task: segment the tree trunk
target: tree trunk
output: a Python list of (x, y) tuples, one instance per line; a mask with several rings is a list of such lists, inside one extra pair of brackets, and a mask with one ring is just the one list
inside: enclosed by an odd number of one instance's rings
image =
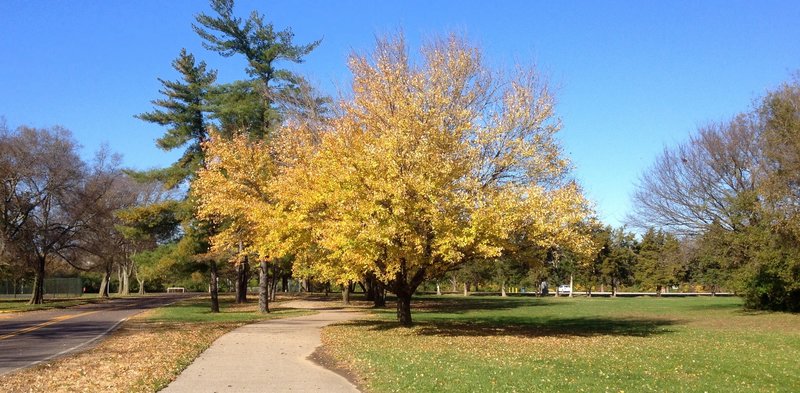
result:
[(616, 279), (612, 278), (611, 285), (611, 295), (612, 297), (616, 297), (617, 293), (617, 284)]
[(122, 293), (123, 286), (122, 285), (122, 271), (121, 266), (118, 266), (117, 269), (118, 287), (117, 291), (117, 295), (121, 295)]
[(249, 265), (248, 260), (246, 255), (243, 261), (237, 265), (237, 284), (236, 303), (247, 303), (247, 293), (248, 279), (247, 274), (249, 270)]
[(411, 308), (411, 294), (403, 293), (396, 293), (397, 299), (397, 318), (400, 325), (405, 326), (411, 326), (413, 322), (412, 323)]
[(44, 288), (45, 268), (46, 258), (42, 257), (43, 258), (37, 258), (36, 264), (36, 268), (31, 298), (28, 304), (42, 304), (44, 300)]
[(364, 276), (365, 300), (371, 301), (375, 301), (376, 297), (376, 280), (373, 274), (371, 273)]
[(109, 296), (110, 272), (107, 271), (103, 273), (103, 274), (100, 287), (99, 294), (100, 297), (106, 298), (110, 297)]
[(272, 264), (272, 274), (270, 280), (268, 280), (269, 285), (269, 297), (270, 301), (276, 301), (277, 294), (278, 280), (280, 276), (280, 268), (276, 264)]
[(281, 279), (282, 292), (287, 293), (289, 290), (288, 282), (289, 278), (288, 275), (284, 274)]
[(376, 296), (375, 291), (376, 293), (376, 290), (375, 283), (367, 283), (366, 287), (364, 288), (366, 289), (365, 294), (365, 300), (370, 301), (374, 301)]
[(465, 281), (463, 288), (463, 296), (468, 296), (469, 294), (469, 284), (466, 282)]
[(121, 264), (120, 269), (120, 276), (122, 281), (120, 285), (120, 294), (126, 296), (130, 295), (130, 283), (129, 276), (130, 278), (130, 273), (127, 266), (122, 266)]
[(570, 291), (569, 296), (570, 298), (573, 297), (574, 288), (573, 287), (573, 275), (570, 275)]
[(657, 297), (661, 297), (662, 293), (662, 287), (661, 285), (657, 285), (656, 288), (656, 295)]
[[(411, 276), (406, 269), (405, 260), (401, 260), (401, 269), (395, 274), (395, 278), (389, 284), (397, 299), (396, 306), (398, 323), (403, 326), (409, 326), (413, 323), (411, 315), (411, 297), (425, 278), (426, 270), (421, 268), (417, 270)], [(426, 247), (426, 254), (430, 255), (430, 247)]]
[(383, 284), (376, 280), (374, 280), (372, 286), (374, 294), (373, 299), (373, 308), (382, 308), (386, 306), (385, 289)]
[(259, 311), (262, 313), (270, 313), (269, 306), (268, 279), (268, 263), (265, 259), (260, 262), (259, 277)]
[(124, 283), (123, 294), (126, 295), (130, 295), (130, 287), (131, 279), (130, 281), (131, 273), (128, 269), (126, 269), (126, 273), (124, 277)]
[(132, 271), (136, 280), (138, 284), (138, 294), (140, 295), (144, 295), (145, 291), (144, 286), (145, 280), (140, 278), (138, 271), (135, 264), (133, 264), (132, 267)]
[(210, 261), (210, 281), (211, 311), (213, 313), (219, 313), (220, 311), (218, 295), (218, 277), (217, 264), (215, 260)]
[(342, 291), (342, 300), (344, 305), (350, 305), (350, 287), (349, 283), (341, 285)]

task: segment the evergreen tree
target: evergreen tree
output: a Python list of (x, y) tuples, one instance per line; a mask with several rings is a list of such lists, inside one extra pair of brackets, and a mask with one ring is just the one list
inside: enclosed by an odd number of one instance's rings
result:
[[(181, 81), (170, 81), (161, 79), (163, 98), (152, 101), (156, 109), (136, 116), (142, 120), (167, 127), (165, 134), (156, 141), (157, 146), (166, 151), (184, 148), (183, 155), (174, 163), (166, 168), (134, 174), (137, 178), (145, 180), (158, 180), (168, 189), (175, 189), (193, 180), (197, 172), (204, 164), (203, 143), (208, 140), (208, 96), (213, 84), (216, 80), (216, 72), (207, 68), (205, 62), (197, 62), (193, 55), (182, 49), (177, 59), (172, 62), (173, 68), (181, 74)], [(182, 227), (180, 243), (174, 250), (186, 253), (179, 258), (208, 254), (208, 235), (210, 228), (208, 223), (197, 222), (193, 217), (194, 203), (188, 195), (182, 202), (164, 201), (157, 204), (162, 206), (146, 206), (135, 209), (129, 216), (148, 217), (147, 210), (156, 211), (167, 209), (174, 212), (161, 217), (177, 216)], [(220, 310), (216, 299), (216, 278), (212, 277), (212, 312)], [(216, 261), (206, 256), (204, 259), (209, 261), (212, 276), (216, 273)], [(138, 225), (132, 221), (131, 226)]]
[[(248, 63), (246, 72), (257, 81), (263, 103), (262, 119), (259, 123), (260, 129), (248, 129), (247, 133), (251, 135), (259, 132), (261, 137), (268, 135), (270, 129), (280, 123), (280, 116), (274, 105), (276, 96), (290, 92), (303, 82), (302, 78), (286, 69), (278, 68), (278, 63), (284, 61), (299, 63), (303, 62), (303, 58), (319, 45), (320, 40), (304, 45), (297, 45), (293, 43), (294, 34), (291, 29), (276, 31), (272, 24), (264, 21), (264, 16), (254, 11), (245, 21), (233, 15), (234, 0), (212, 0), (210, 5), (217, 15), (213, 16), (202, 13), (196, 17), (197, 24), (192, 27), (203, 40), (204, 47), (226, 57), (237, 55), (244, 56)], [(246, 93), (242, 89), (245, 84), (228, 86), (240, 93)]]
[(683, 260), (680, 241), (672, 234), (650, 228), (643, 237), (639, 247), (638, 258), (634, 274), (636, 284), (643, 290), (654, 290), (660, 295), (664, 287), (680, 283), (680, 277), (683, 273)]
[(602, 272), (602, 267), (604, 262), (609, 256), (611, 249), (611, 227), (603, 227), (599, 225), (595, 225), (590, 231), (593, 243), (597, 249), (595, 255), (586, 263), (580, 266), (577, 272), (578, 278), (586, 287), (587, 291), (590, 297), (592, 291), (595, 287), (604, 283), (604, 278)]
[(274, 111), (265, 105), (258, 83), (248, 80), (241, 80), (215, 86), (211, 89), (208, 99), (208, 108), (211, 113), (210, 117), (216, 121), (221, 134), (228, 138), (235, 133), (245, 133), (256, 139), (262, 138), (268, 126), (269, 121), (274, 115)]
[(207, 118), (207, 103), (209, 91), (216, 78), (216, 72), (207, 70), (205, 62), (196, 63), (195, 57), (183, 48), (177, 58), (172, 63), (173, 68), (180, 73), (182, 81), (170, 81), (158, 78), (162, 85), (161, 92), (165, 97), (151, 101), (157, 108), (150, 112), (140, 114), (135, 117), (145, 121), (167, 127), (166, 133), (156, 141), (157, 146), (166, 151), (185, 148), (183, 155), (169, 167), (144, 173), (145, 177), (154, 178), (163, 182), (166, 188), (176, 188), (185, 181), (190, 181), (203, 163), (202, 143), (208, 139)]
[(618, 228), (610, 231), (610, 243), (611, 247), (609, 253), (603, 260), (601, 264), (601, 271), (605, 279), (611, 284), (612, 290), (612, 296), (615, 296), (619, 286), (628, 283), (632, 277), (632, 272), (637, 261), (636, 253), (638, 246), (633, 233), (625, 232), (624, 228)]
[[(294, 97), (311, 91), (304, 79), (287, 70), (278, 67), (278, 63), (285, 61), (301, 63), (304, 57), (319, 45), (319, 40), (305, 46), (292, 44), (294, 35), (290, 28), (276, 32), (272, 24), (264, 21), (264, 16), (255, 11), (245, 20), (233, 15), (234, 0), (211, 0), (211, 6), (215, 15), (200, 14), (196, 18), (197, 24), (192, 26), (203, 40), (204, 47), (226, 57), (241, 55), (246, 58), (248, 65), (245, 71), (253, 79), (217, 86), (210, 92), (208, 109), (212, 112), (211, 117), (218, 121), (217, 127), (222, 137), (230, 137), (235, 134), (245, 134), (253, 140), (265, 139), (283, 121), (278, 101), (310, 102), (316, 104), (315, 100), (302, 100)], [(235, 248), (227, 251), (237, 255), (237, 302), (245, 302), (249, 268), (248, 244), (242, 239)], [(232, 224), (218, 217), (218, 225), (223, 226)], [(266, 273), (265, 261), (261, 262), (262, 275)]]

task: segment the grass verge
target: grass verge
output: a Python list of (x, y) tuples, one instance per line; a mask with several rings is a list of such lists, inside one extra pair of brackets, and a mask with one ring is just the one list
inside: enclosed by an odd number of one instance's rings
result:
[(52, 300), (48, 299), (42, 304), (32, 305), (28, 304), (29, 299), (0, 299), (0, 313), (21, 312), (52, 309), (63, 308), (76, 306), (84, 304), (100, 302), (107, 300), (94, 296), (85, 296), (81, 297), (57, 299)]
[(0, 377), (0, 392), (156, 392), (168, 384), (217, 338), (235, 328), (254, 321), (303, 315), (311, 311), (275, 308), (272, 313), (265, 315), (257, 313), (257, 304), (251, 303), (236, 305), (231, 298), (223, 297), (221, 301), (222, 312), (216, 315), (209, 312), (208, 299), (200, 298), (188, 299), (166, 307), (151, 310), (138, 315), (125, 323), (112, 335), (89, 350), (9, 375)]
[(738, 298), (694, 298), (672, 299), (643, 298), (609, 299), (566, 298), (530, 299), (427, 297), (414, 302), (415, 327), (401, 329), (393, 320), (393, 310), (379, 311), (373, 318), (330, 326), (323, 330), (323, 342), (327, 353), (358, 376), (363, 387), (370, 392), (603, 392), (684, 392), (792, 392), (800, 385), (800, 375), (796, 372), (800, 355), (800, 314), (743, 312)]

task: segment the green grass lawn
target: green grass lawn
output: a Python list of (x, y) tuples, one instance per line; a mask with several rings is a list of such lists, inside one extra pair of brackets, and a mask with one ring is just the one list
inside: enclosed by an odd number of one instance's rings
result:
[(305, 315), (313, 313), (314, 311), (282, 308), (271, 305), (271, 312), (267, 314), (258, 313), (258, 300), (251, 299), (248, 303), (240, 304), (235, 304), (233, 296), (223, 296), (219, 297), (221, 313), (210, 313), (210, 299), (206, 296), (183, 300), (174, 304), (156, 309), (147, 315), (147, 320), (154, 322), (214, 323), (245, 322)]
[(347, 365), (361, 378), (370, 392), (643, 392), (659, 391), (682, 392), (800, 392), (800, 314), (744, 312), (739, 298), (499, 298), (427, 297), (413, 302), (414, 328), (400, 328), (393, 320), (393, 310), (380, 311), (372, 318), (329, 327), (323, 331), (323, 341), (330, 354)]
[(85, 295), (81, 297), (52, 299), (47, 298), (43, 304), (33, 305), (28, 305), (29, 297), (31, 295), (20, 295), (21, 297), (14, 299), (0, 298), (0, 313), (9, 312), (19, 312), (41, 310), (71, 307), (84, 304), (101, 301), (103, 301), (95, 295)]
[(124, 298), (146, 296), (156, 296), (163, 293), (148, 293), (143, 295), (133, 294), (124, 296), (113, 293), (107, 298), (102, 298), (96, 293), (86, 293), (81, 296), (71, 297), (62, 297), (52, 298), (51, 295), (45, 295), (44, 303), (36, 305), (28, 305), (31, 294), (21, 294), (16, 298), (4, 297), (0, 299), (0, 313), (13, 312), (20, 312), (42, 310), (64, 308), (76, 306), (84, 304), (102, 302), (115, 299)]

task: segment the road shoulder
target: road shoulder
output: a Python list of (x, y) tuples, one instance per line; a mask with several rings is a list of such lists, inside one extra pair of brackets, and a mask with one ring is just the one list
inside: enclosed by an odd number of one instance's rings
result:
[[(164, 308), (147, 311), (128, 320), (106, 338), (90, 349), (49, 361), (40, 365), (0, 377), (0, 392), (24, 392), (37, 391), (60, 392), (91, 391), (116, 392), (153, 392), (163, 388), (215, 340), (224, 334), (257, 318), (276, 318), (299, 314), (297, 310), (279, 310), (267, 316), (256, 315), (257, 304), (251, 303), (240, 305), (233, 304), (232, 299), (224, 299), (223, 312), (215, 315), (210, 314), (203, 298), (168, 317), (163, 315)], [(243, 320), (242, 315), (252, 319)]]

